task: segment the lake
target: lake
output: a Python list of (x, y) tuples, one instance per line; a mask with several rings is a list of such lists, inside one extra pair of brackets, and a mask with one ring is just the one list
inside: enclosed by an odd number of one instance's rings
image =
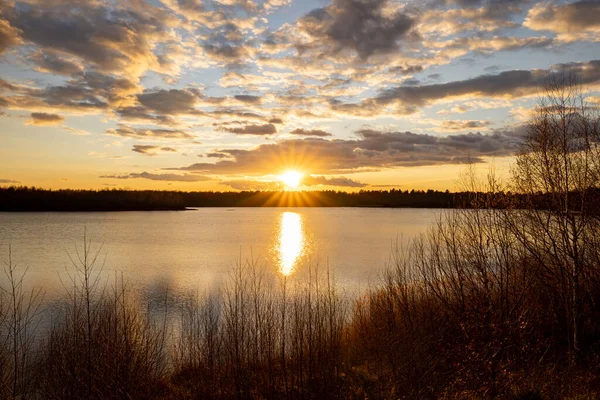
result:
[(159, 296), (167, 287), (171, 293), (214, 290), (227, 280), (236, 264), (251, 259), (268, 270), (291, 279), (300, 278), (310, 266), (329, 267), (335, 274), (336, 283), (348, 292), (358, 292), (378, 283), (382, 272), (389, 261), (394, 243), (401, 239), (405, 241), (427, 230), (442, 210), (420, 209), (321, 208), (204, 208), (190, 211), (130, 212), (114, 213), (0, 213), (0, 260), (8, 261), (8, 247), (12, 245), (12, 259), (22, 268), (28, 267), (27, 285), (44, 287), (47, 300), (61, 296), (74, 270), (70, 258), (76, 259), (78, 251), (82, 251), (84, 230), (95, 254), (99, 250), (99, 264), (103, 264), (102, 275), (108, 279), (123, 275), (126, 281), (146, 296)]

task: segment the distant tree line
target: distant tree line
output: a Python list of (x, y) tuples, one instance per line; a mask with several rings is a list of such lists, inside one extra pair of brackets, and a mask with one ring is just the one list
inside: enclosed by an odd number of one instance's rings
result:
[(148, 191), (104, 190), (95, 191), (91, 190), (48, 190), (31, 187), (9, 187), (0, 189), (0, 211), (127, 211), (138, 210), (142, 211), (163, 210), (181, 210), (185, 208), (184, 198), (178, 192)]
[[(0, 211), (139, 211), (184, 210), (191, 207), (377, 207), (400, 208), (477, 208), (484, 204), (491, 208), (503, 209), (532, 207), (538, 209), (546, 209), (552, 205), (552, 197), (543, 193), (516, 194), (509, 191), (487, 192), (465, 191), (457, 192), (430, 190), (362, 190), (358, 192), (324, 191), (291, 192), (281, 191), (203, 192), (159, 191), (137, 191), (117, 189), (103, 190), (49, 190), (32, 187), (13, 187), (0, 188)], [(600, 189), (587, 190), (584, 204), (588, 207), (600, 203)], [(570, 207), (574, 210), (581, 209), (582, 199), (578, 191), (571, 191), (569, 198)]]
[(447, 208), (455, 206), (456, 194), (447, 191), (419, 190), (362, 191), (355, 193), (336, 191), (286, 192), (282, 191), (202, 192), (158, 191), (136, 191), (116, 189), (108, 190), (47, 190), (31, 187), (9, 187), (0, 189), (0, 211), (109, 211), (146, 210), (181, 210), (191, 207), (402, 207)]

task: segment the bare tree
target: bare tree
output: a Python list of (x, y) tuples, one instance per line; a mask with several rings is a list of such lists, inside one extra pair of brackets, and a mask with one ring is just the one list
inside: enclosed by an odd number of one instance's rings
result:
[(589, 239), (599, 232), (597, 197), (600, 181), (600, 134), (596, 110), (588, 104), (578, 76), (574, 71), (564, 69), (549, 73), (545, 89), (531, 120), (521, 150), (517, 155), (513, 176), (514, 190), (525, 195), (526, 202), (520, 211), (510, 214), (509, 222), (519, 241), (543, 274), (545, 284), (551, 286), (563, 312), (571, 349), (578, 354), (584, 345), (583, 337), (585, 276), (591, 272)]

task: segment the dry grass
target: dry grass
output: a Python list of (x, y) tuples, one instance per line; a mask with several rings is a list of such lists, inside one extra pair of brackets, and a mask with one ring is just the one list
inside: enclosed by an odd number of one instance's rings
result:
[[(459, 210), (443, 215), (429, 233), (404, 248), (395, 248), (393, 264), (387, 270), (381, 284), (353, 300), (338, 292), (329, 269), (312, 267), (304, 281), (270, 274), (253, 262), (239, 263), (220, 292), (192, 296), (176, 311), (178, 323), (167, 327), (167, 319), (152, 317), (120, 278), (109, 284), (100, 280), (101, 250), (91, 251), (89, 240), (73, 259), (75, 274), (69, 277), (65, 299), (48, 332), (37, 330), (35, 324), (41, 293), (23, 291), (23, 279), (9, 258), (6, 269), (9, 284), (2, 295), (0, 362), (3, 398), (251, 399), (360, 398), (495, 398), (518, 399), (557, 398), (595, 398), (600, 392), (600, 331), (598, 301), (600, 294), (600, 247), (587, 247), (586, 301), (583, 308), (585, 324), (585, 353), (574, 354), (570, 341), (570, 316), (560, 279), (549, 279), (551, 271), (559, 272), (562, 266), (540, 261), (516, 239), (507, 221), (514, 213), (484, 209)], [(170, 306), (165, 292), (165, 309)]]

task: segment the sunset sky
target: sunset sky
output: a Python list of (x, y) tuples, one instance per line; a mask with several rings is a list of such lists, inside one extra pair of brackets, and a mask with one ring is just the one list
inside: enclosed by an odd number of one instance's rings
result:
[(302, 173), (301, 189), (454, 189), (457, 177), (467, 159), (507, 171), (532, 106), (536, 103), (548, 69), (569, 68), (578, 72), (593, 101), (600, 101), (600, 1), (438, 0), (57, 0), (0, 0), (0, 185), (32, 185), (48, 188), (111, 188), (199, 190), (262, 190), (283, 188), (281, 177), (287, 170)]

